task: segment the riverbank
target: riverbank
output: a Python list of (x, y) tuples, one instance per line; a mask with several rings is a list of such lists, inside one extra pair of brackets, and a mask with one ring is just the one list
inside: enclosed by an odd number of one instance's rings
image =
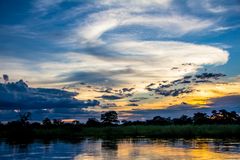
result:
[(163, 125), (165, 126), (157, 125), (138, 125), (126, 126), (120, 125), (122, 126), (116, 126), (94, 127), (64, 127), (42, 128), (18, 128), (6, 130), (0, 130), (0, 138), (43, 138), (79, 138), (86, 137), (106, 138), (110, 138), (141, 137), (145, 137), (168, 138), (240, 138), (240, 125)]
[(115, 127), (89, 128), (84, 128), (79, 134), (83, 136), (98, 137), (110, 137), (108, 136), (117, 137), (137, 137), (135, 136), (144, 137), (148, 137), (169, 138), (194, 138), (198, 137), (207, 138), (218, 138), (233, 137), (240, 138), (240, 125), (170, 125), (164, 126), (150, 125), (148, 126), (140, 125), (138, 126), (119, 126)]

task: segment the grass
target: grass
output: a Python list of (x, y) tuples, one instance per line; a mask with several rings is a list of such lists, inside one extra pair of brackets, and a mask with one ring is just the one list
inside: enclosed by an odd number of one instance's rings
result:
[(33, 132), (36, 137), (62, 137), (66, 138), (70, 137), (72, 138), (77, 137), (75, 138), (86, 137), (120, 137), (118, 138), (125, 137), (147, 137), (170, 138), (194, 138), (198, 137), (205, 138), (230, 138), (234, 137), (236, 138), (240, 138), (240, 125), (169, 125), (165, 126), (149, 125), (138, 125), (136, 126), (118, 126), (96, 127), (84, 127), (79, 131), (74, 131), (70, 129), (52, 128), (54, 129), (34, 129)]

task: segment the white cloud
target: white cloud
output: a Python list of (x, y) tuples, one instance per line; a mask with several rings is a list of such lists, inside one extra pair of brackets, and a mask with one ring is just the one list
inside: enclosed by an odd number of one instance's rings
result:
[(57, 6), (65, 0), (36, 0), (36, 2), (34, 4), (35, 9), (38, 11), (44, 12), (48, 11), (48, 10), (53, 8)]
[(188, 7), (194, 11), (194, 12), (205, 13), (203, 14), (219, 15), (217, 16), (221, 15), (228, 16), (229, 12), (231, 14), (235, 12), (236, 14), (240, 11), (239, 8), (239, 3), (236, 2), (238, 1), (233, 1), (215, 0), (203, 0), (199, 1), (189, 0), (187, 2)]
[[(74, 52), (62, 54), (64, 61), (52, 62), (45, 62), (37, 66), (42, 70), (40, 71), (45, 71), (44, 75), (55, 76), (63, 74), (66, 75), (73, 72), (108, 73), (109, 78), (129, 84), (140, 84), (143, 82), (152, 82), (162, 80), (175, 80), (185, 75), (196, 72), (197, 70), (205, 65), (220, 65), (225, 64), (228, 60), (228, 52), (222, 49), (213, 46), (203, 45), (173, 41), (148, 41), (126, 40), (119, 42), (112, 42), (111, 45), (106, 45), (108, 50), (114, 54), (114, 56), (105, 59), (101, 57), (90, 55), (86, 53), (78, 53)], [(117, 74), (113, 71), (121, 70), (125, 70), (127, 69), (131, 69), (134, 71), (123, 74)], [(191, 63), (194, 65), (186, 66), (182, 66), (186, 63)], [(178, 67), (178, 70), (172, 70), (173, 67)]]
[[(134, 65), (133, 63), (133, 68), (137, 68), (140, 73), (149, 73), (156, 79), (171, 79), (178, 78), (186, 74), (196, 72), (196, 70), (204, 65), (222, 65), (228, 61), (228, 52), (222, 49), (216, 47), (204, 45), (200, 45), (189, 43), (170, 41), (126, 41), (122, 42), (118, 42), (111, 44), (110, 48), (114, 51), (123, 54), (130, 59), (137, 61), (142, 62), (141, 65)], [(181, 66), (185, 63), (191, 63), (196, 64), (187, 68)], [(174, 71), (170, 69), (173, 67), (179, 67), (180, 71)]]
[[(194, 63), (198, 65), (213, 64), (222, 64), (226, 63), (228, 59), (228, 55), (227, 51), (214, 47), (206, 45), (200, 45), (189, 43), (180, 42), (174, 41), (125, 41), (123, 42), (119, 42), (113, 43), (110, 47), (111, 49), (121, 53), (123, 53), (127, 55), (144, 56), (153, 56), (154, 60), (157, 57), (162, 58), (169, 57), (173, 59), (173, 60), (178, 57), (179, 57), (178, 63)], [(173, 66), (168, 66), (171, 67)]]
[(219, 26), (213, 29), (212, 30), (212, 31), (217, 32), (222, 32), (235, 29), (240, 28), (240, 25), (235, 25), (231, 26)]
[(152, 1), (146, 0), (120, 0), (122, 1), (116, 0), (100, 0), (98, 3), (102, 5), (111, 6), (111, 7), (116, 6), (122, 6), (126, 7), (130, 6), (141, 7), (154, 7), (152, 6), (159, 7), (167, 7), (171, 4), (172, 0), (150, 0)]
[(80, 23), (79, 26), (74, 29), (68, 41), (74, 43), (92, 43), (101, 42), (101, 36), (108, 31), (112, 31), (120, 27), (126, 27), (134, 25), (138, 27), (135, 29), (142, 28), (143, 26), (154, 29), (157, 29), (163, 33), (162, 38), (165, 35), (176, 37), (193, 32), (200, 31), (207, 28), (212, 27), (215, 23), (215, 21), (206, 19), (206, 20), (201, 19), (196, 17), (188, 16), (183, 16), (174, 14), (170, 15), (154, 15), (138, 12), (139, 11), (129, 10), (125, 8), (119, 9), (112, 9), (92, 14), (86, 19), (84, 23)]
[(222, 6), (214, 6), (210, 3), (208, 1), (205, 3), (203, 3), (203, 7), (208, 11), (212, 13), (223, 13), (229, 10), (227, 10), (227, 9)]

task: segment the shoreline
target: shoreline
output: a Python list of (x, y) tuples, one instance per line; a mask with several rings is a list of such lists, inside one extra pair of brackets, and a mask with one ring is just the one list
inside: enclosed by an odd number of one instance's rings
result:
[(39, 128), (22, 128), (10, 129), (6, 130), (2, 129), (0, 131), (0, 138), (21, 139), (31, 138), (32, 139), (54, 139), (56, 138), (61, 139), (65, 139), (70, 138), (70, 139), (93, 138), (134, 138), (138, 137), (149, 138), (240, 138), (240, 125), (138, 125), (124, 126), (115, 126), (93, 127), (65, 127)]

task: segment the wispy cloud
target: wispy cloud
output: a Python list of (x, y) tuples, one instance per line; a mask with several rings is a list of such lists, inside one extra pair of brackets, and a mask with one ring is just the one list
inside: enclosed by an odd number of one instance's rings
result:
[(203, 19), (192, 16), (187, 15), (178, 15), (174, 13), (170, 14), (161, 13), (157, 15), (151, 14), (144, 10), (133, 8), (135, 9), (122, 7), (118, 7), (115, 9), (109, 9), (91, 14), (88, 17), (84, 22), (80, 23), (77, 27), (72, 30), (72, 34), (65, 40), (70, 43), (85, 44), (83, 43), (92, 44), (100, 44), (105, 42), (101, 38), (104, 33), (116, 30), (117, 29), (123, 27), (137, 26), (136, 28), (146, 27), (150, 28), (154, 30), (160, 30), (161, 35), (163, 35), (159, 37), (176, 37), (184, 35), (190, 33), (203, 30), (212, 27), (216, 23), (215, 20), (207, 19)]
[(40, 12), (47, 12), (47, 11), (52, 9), (57, 6), (61, 3), (65, 1), (66, 0), (36, 0), (34, 4), (35, 9)]
[(240, 28), (240, 25), (234, 25), (232, 26), (220, 26), (213, 29), (212, 30), (212, 31), (219, 32), (223, 32), (229, 30), (237, 29)]

